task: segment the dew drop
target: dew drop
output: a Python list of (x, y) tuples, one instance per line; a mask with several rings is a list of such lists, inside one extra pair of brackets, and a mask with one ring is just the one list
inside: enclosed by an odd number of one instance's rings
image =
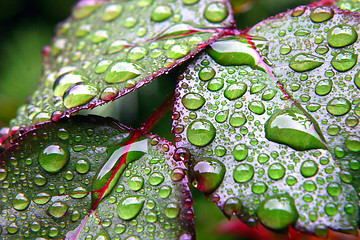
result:
[(360, 89), (360, 70), (356, 75), (355, 73), (354, 79), (354, 83), (357, 88)]
[(83, 37), (87, 35), (91, 30), (91, 25), (85, 24), (87, 25), (83, 25), (79, 26), (80, 27), (76, 30), (75, 35), (78, 37)]
[(355, 66), (357, 62), (358, 55), (352, 52), (343, 51), (339, 53), (338, 53), (332, 58), (331, 63), (331, 64), (334, 68), (335, 69), (340, 72), (344, 72), (349, 70)]
[(200, 108), (204, 105), (205, 101), (204, 97), (197, 93), (190, 93), (192, 92), (185, 94), (181, 100), (184, 107), (190, 110), (196, 110)]
[(111, 21), (118, 17), (122, 12), (123, 10), (123, 6), (119, 4), (110, 4), (112, 5), (108, 5), (105, 9), (102, 18), (105, 21)]
[(296, 150), (302, 151), (306, 150), (315, 149), (326, 149), (324, 142), (324, 138), (316, 121), (309, 115), (305, 115), (305, 111), (297, 108), (291, 108), (293, 109), (276, 110), (273, 115), (269, 118), (265, 124), (265, 136), (268, 140), (287, 145)]
[(338, 213), (338, 209), (335, 203), (328, 203), (326, 204), (324, 209), (326, 214), (329, 216), (334, 216)]
[(155, 186), (160, 185), (164, 180), (165, 179), (163, 174), (159, 172), (155, 172), (150, 175), (148, 180), (150, 185)]
[(246, 159), (248, 155), (248, 147), (244, 144), (239, 144), (235, 146), (232, 153), (234, 157), (237, 161), (242, 161)]
[(218, 2), (214, 2), (209, 4), (205, 7), (204, 14), (205, 18), (209, 21), (215, 23), (222, 22), (228, 15), (229, 14), (227, 9), (224, 3)]
[(172, 191), (172, 188), (169, 186), (165, 186), (167, 185), (163, 186), (159, 189), (159, 196), (164, 199), (169, 197)]
[(283, 44), (280, 48), (280, 52), (282, 55), (286, 55), (290, 53), (292, 49), (291, 46), (287, 45), (288, 44)]
[(55, 202), (50, 206), (49, 207), (47, 211), (49, 215), (53, 216), (51, 217), (59, 218), (63, 217), (66, 213), (68, 209), (68, 207), (65, 203), (58, 201), (59, 202)]
[(94, 71), (96, 72), (94, 73), (100, 74), (106, 71), (106, 70), (112, 62), (111, 60), (103, 60), (99, 61), (97, 65), (96, 64)]
[(289, 63), (289, 67), (295, 71), (299, 72), (303, 72), (312, 70), (319, 67), (324, 64), (325, 60), (325, 59), (311, 54), (305, 53), (299, 53), (292, 57)]
[(108, 83), (117, 83), (126, 81), (130, 79), (132, 79), (138, 76), (142, 73), (143, 69), (138, 65), (134, 63), (126, 61), (119, 61), (115, 62), (109, 66), (105, 73), (104, 80)]
[(64, 104), (65, 107), (69, 109), (83, 105), (89, 102), (98, 94), (99, 90), (95, 86), (88, 84), (78, 83), (69, 88), (64, 94), (63, 98)]
[(220, 123), (222, 123), (226, 121), (228, 117), (229, 111), (230, 110), (225, 110), (218, 112), (215, 117), (215, 120)]
[(183, 3), (187, 5), (191, 5), (196, 3), (200, 0), (182, 0)]
[(355, 135), (350, 135), (346, 137), (345, 142), (346, 147), (351, 151), (355, 152), (359, 152), (360, 150), (360, 137)]
[(129, 179), (128, 184), (129, 188), (133, 191), (140, 191), (138, 190), (142, 189), (143, 185), (144, 185), (144, 181), (143, 177), (135, 175), (136, 176), (133, 176)]
[(64, 147), (62, 147), (58, 145), (51, 145), (47, 147), (39, 154), (38, 160), (41, 167), (46, 171), (52, 173), (58, 172), (68, 164), (70, 158), (70, 154), (68, 149)]
[(30, 200), (26, 197), (24, 193), (18, 193), (14, 198), (12, 202), (13, 207), (15, 210), (22, 211), (26, 209), (30, 204)]
[(33, 198), (33, 200), (34, 202), (39, 205), (43, 205), (47, 203), (51, 200), (52, 197), (47, 193), (43, 192), (39, 193)]
[(267, 186), (266, 183), (262, 182), (255, 182), (252, 187), (252, 192), (256, 194), (262, 194), (267, 190)]
[(214, 69), (212, 67), (206, 66), (207, 67), (203, 67), (199, 72), (199, 77), (202, 81), (206, 81), (210, 80), (214, 77), (216, 73)]
[(353, 44), (358, 39), (358, 35), (356, 30), (355, 30), (353, 26), (345, 25), (338, 25), (333, 27), (328, 31), (327, 38), (329, 45), (336, 48), (343, 47)]
[(244, 95), (247, 90), (247, 85), (244, 83), (236, 83), (229, 85), (226, 89), (225, 88), (224, 95), (227, 99), (232, 100), (239, 98)]
[(89, 191), (83, 187), (78, 187), (74, 189), (73, 189), (70, 195), (70, 197), (74, 198), (75, 199), (80, 199), (86, 197), (89, 193)]
[(93, 12), (99, 7), (99, 4), (94, 4), (94, 2), (88, 1), (90, 2), (85, 4), (82, 2), (73, 9), (73, 14), (74, 18), (79, 19), (80, 19), (84, 18), (88, 16)]
[(334, 98), (330, 100), (327, 104), (327, 111), (331, 114), (335, 116), (341, 116), (347, 114), (351, 109), (351, 104), (347, 99), (340, 97), (336, 98)]
[(299, 216), (293, 199), (289, 195), (285, 194), (281, 194), (269, 197), (263, 201), (262, 201), (257, 210), (257, 215), (261, 223), (267, 227), (276, 230), (280, 230), (285, 229), (296, 222)]
[(216, 133), (216, 129), (210, 121), (202, 119), (198, 119), (200, 120), (194, 120), (189, 126), (187, 130), (187, 137), (190, 143), (196, 146), (202, 147), (207, 145), (212, 142), (215, 137)]
[(113, 87), (107, 87), (109, 88), (105, 88), (102, 92), (100, 98), (105, 101), (110, 101), (114, 99), (118, 96), (118, 92), (119, 93), (117, 88)]
[(191, 49), (188, 46), (179, 44), (174, 44), (176, 45), (173, 45), (168, 49), (166, 54), (168, 58), (177, 59), (179, 59), (184, 57), (189, 54)]
[(118, 204), (117, 209), (117, 213), (120, 218), (124, 220), (130, 220), (135, 218), (141, 211), (143, 207), (145, 200), (146, 199), (142, 196), (128, 196), (121, 200)]
[(311, 20), (316, 23), (318, 23), (326, 21), (331, 19), (334, 15), (334, 11), (332, 8), (324, 6), (320, 6), (313, 9), (310, 15)]
[(127, 57), (130, 60), (136, 60), (134, 61), (142, 59), (148, 52), (148, 50), (146, 48), (137, 46), (138, 47), (134, 47), (131, 49), (130, 50)]
[(270, 159), (269, 155), (264, 153), (261, 153), (259, 154), (257, 159), (259, 163), (263, 164), (267, 162), (268, 162), (269, 158)]
[(332, 182), (328, 184), (327, 189), (328, 194), (333, 197), (339, 197), (342, 192), (342, 188), (339, 183), (334, 182)]
[(129, 46), (130, 45), (127, 41), (123, 40), (117, 40), (115, 41), (111, 44), (109, 46), (107, 50), (108, 53), (111, 54), (122, 51), (123, 50)]
[(303, 162), (300, 169), (302, 175), (307, 178), (310, 177), (315, 176), (318, 171), (318, 166), (316, 162), (312, 160), (307, 160)]
[(222, 182), (225, 175), (225, 167), (223, 163), (214, 158), (208, 157), (204, 157), (199, 160), (191, 169), (191, 176), (194, 180), (193, 181), (198, 189), (207, 195), (212, 193), (219, 187)]
[(75, 169), (78, 173), (83, 174), (84, 174), (88, 173), (90, 168), (90, 164), (88, 160), (84, 159), (81, 159), (77, 161), (75, 165)]
[(89, 80), (82, 75), (78, 73), (66, 73), (58, 77), (54, 83), (53, 88), (55, 97), (56, 96), (60, 96), (62, 97), (66, 91), (70, 86), (75, 84), (78, 83), (87, 81)]
[(2, 181), (6, 179), (7, 175), (7, 170), (3, 168), (0, 168), (0, 181)]
[(315, 91), (317, 95), (324, 96), (330, 93), (332, 89), (333, 83), (331, 79), (325, 79), (320, 81), (316, 84)]
[(247, 122), (247, 119), (244, 113), (240, 112), (237, 112), (233, 113), (230, 117), (229, 122), (232, 127), (239, 127), (243, 125)]
[(159, 5), (154, 8), (151, 13), (151, 20), (155, 21), (156, 22), (160, 22), (164, 21), (173, 15), (173, 13), (171, 7), (166, 5)]
[(276, 180), (282, 179), (285, 175), (286, 170), (284, 166), (280, 163), (275, 163), (271, 165), (270, 165), (268, 169), (268, 175), (271, 179)]
[(179, 205), (175, 203), (170, 203), (166, 205), (164, 210), (165, 214), (168, 218), (175, 218), (179, 215), (180, 209)]
[(305, 6), (300, 6), (296, 7), (293, 11), (291, 15), (294, 17), (296, 17), (300, 16), (305, 12), (306, 8)]
[(91, 41), (94, 43), (99, 43), (104, 41), (108, 39), (109, 37), (108, 32), (105, 30), (98, 30), (94, 32), (91, 36)]
[(273, 99), (275, 96), (277, 92), (276, 90), (272, 89), (267, 89), (267, 91), (266, 89), (262, 95), (262, 100), (268, 101)]
[(224, 204), (224, 206), (223, 210), (226, 216), (229, 218), (233, 215), (235, 215), (239, 214), (242, 209), (243, 205), (240, 199), (239, 199), (235, 197), (229, 197)]
[(265, 113), (265, 108), (264, 104), (260, 101), (251, 101), (248, 106), (249, 110), (254, 113), (258, 115), (261, 115)]
[(234, 168), (233, 177), (235, 181), (235, 182), (242, 183), (249, 181), (253, 178), (254, 174), (254, 169), (252, 165), (246, 163), (240, 164)]

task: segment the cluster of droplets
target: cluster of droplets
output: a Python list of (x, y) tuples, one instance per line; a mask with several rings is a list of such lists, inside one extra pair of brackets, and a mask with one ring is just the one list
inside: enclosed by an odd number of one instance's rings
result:
[(228, 5), (223, 1), (208, 3), (203, 0), (195, 1), (174, 1), (164, 4), (159, 1), (140, 1), (80, 4), (74, 8), (72, 17), (58, 28), (58, 35), (52, 45), (44, 66), (45, 70), (41, 80), (43, 83), (34, 94), (31, 103), (20, 110), (17, 119), (11, 122), (12, 126), (28, 125), (49, 120), (56, 120), (62, 116), (73, 112), (77, 108), (92, 108), (98, 105), (115, 99), (141, 86), (194, 54), (210, 40), (217, 37), (219, 33), (215, 28), (224, 28), (230, 25), (230, 19)]

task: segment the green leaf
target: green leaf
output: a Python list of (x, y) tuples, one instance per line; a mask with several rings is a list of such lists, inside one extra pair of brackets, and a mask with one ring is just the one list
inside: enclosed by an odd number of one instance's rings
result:
[(358, 116), (359, 92), (357, 60), (359, 15), (328, 7), (300, 7), (260, 23), (249, 30), (246, 35), (224, 38), (214, 43), (188, 67), (179, 78), (175, 104), (173, 129), (177, 150), (189, 163), (189, 170), (192, 184), (208, 195), (212, 195), (213, 199), (228, 217), (235, 215), (250, 225), (259, 221), (266, 227), (277, 230), (285, 230), (290, 224), (299, 230), (326, 236), (327, 228), (356, 234), (358, 217), (358, 185), (359, 155)]
[(215, 2), (178, 0), (169, 2), (160, 0), (125, 1), (81, 1), (73, 10), (72, 16), (60, 25), (51, 47), (47, 49), (43, 73), (37, 90), (33, 95), (29, 104), (19, 111), (17, 119), (11, 121), (11, 126), (29, 125), (38, 123), (68, 115), (82, 109), (93, 108), (101, 104), (111, 101), (140, 87), (188, 59), (197, 53), (209, 43), (222, 35), (226, 28), (232, 27), (232, 17), (229, 3), (224, 0)]
[(187, 185), (186, 168), (182, 162), (176, 162), (172, 157), (174, 150), (172, 144), (154, 135), (143, 137), (138, 133), (125, 128), (114, 120), (91, 116), (79, 116), (53, 123), (42, 124), (13, 141), (13, 146), (0, 155), (1, 162), (0, 171), (0, 190), (2, 201), (0, 223), (2, 237), (13, 239), (25, 238), (29, 239), (50, 238), (84, 239), (91, 236), (96, 239), (101, 236), (105, 239), (125, 238), (138, 239), (189, 239), (194, 236), (192, 201), (191, 194)]

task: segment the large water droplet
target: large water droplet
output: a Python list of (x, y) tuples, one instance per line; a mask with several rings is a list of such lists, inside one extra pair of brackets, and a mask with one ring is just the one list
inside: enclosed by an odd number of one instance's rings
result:
[(139, 60), (143, 58), (148, 52), (148, 50), (146, 48), (137, 46), (138, 47), (134, 47), (131, 49), (130, 50), (127, 57), (130, 60)]
[(180, 208), (178, 204), (174, 203), (170, 203), (166, 205), (164, 210), (165, 214), (168, 218), (176, 218), (178, 215), (180, 211)]
[(109, 4), (104, 10), (104, 12), (102, 18), (105, 21), (111, 21), (118, 17), (122, 12), (123, 10), (123, 6), (119, 4)]
[(333, 83), (331, 79), (325, 79), (320, 81), (316, 84), (315, 91), (317, 95), (324, 96), (330, 93), (332, 89)]
[(157, 186), (161, 184), (165, 179), (164, 175), (162, 173), (158, 172), (155, 172), (150, 175), (148, 180), (149, 184), (153, 186)]
[(224, 95), (227, 99), (232, 100), (239, 98), (244, 95), (247, 90), (247, 86), (245, 83), (241, 83), (235, 83), (230, 85), (225, 89), (224, 94)]
[(318, 171), (318, 166), (316, 162), (312, 160), (307, 160), (303, 162), (300, 169), (302, 175), (307, 178), (307, 177), (311, 177), (315, 175)]
[(143, 207), (145, 200), (146, 199), (142, 196), (128, 196), (121, 200), (118, 204), (117, 209), (117, 213), (120, 218), (124, 220), (129, 220), (133, 219), (139, 214)]
[(49, 215), (53, 216), (51, 217), (59, 218), (63, 217), (66, 213), (68, 209), (68, 207), (65, 203), (58, 201), (59, 202), (55, 202), (50, 206), (49, 207), (47, 211)]
[(190, 110), (196, 110), (200, 108), (204, 105), (205, 101), (204, 97), (197, 93), (188, 93), (184, 95), (182, 99), (182, 103), (184, 106), (186, 108)]
[(331, 63), (334, 68), (338, 71), (340, 72), (344, 72), (349, 70), (355, 66), (357, 62), (358, 55), (352, 52), (343, 51), (339, 53), (338, 53), (332, 58)]
[(260, 101), (251, 101), (248, 106), (249, 110), (254, 113), (260, 115), (261, 115), (265, 113), (265, 108), (264, 104)]
[(53, 88), (55, 97), (56, 96), (60, 96), (62, 97), (67, 89), (72, 85), (78, 83), (86, 81), (88, 81), (89, 80), (82, 75), (78, 73), (66, 73), (58, 77), (54, 83)]
[(220, 123), (222, 123), (226, 121), (228, 117), (229, 111), (230, 110), (225, 110), (218, 112), (215, 117), (215, 120)]
[(298, 72), (310, 71), (324, 64), (325, 60), (325, 59), (311, 54), (305, 53), (299, 53), (292, 57), (289, 63), (289, 67), (294, 70)]
[(217, 160), (216, 158), (205, 157), (200, 159), (192, 168), (191, 171), (191, 175), (195, 182), (197, 188), (204, 193), (208, 195), (215, 191), (219, 186), (222, 182), (225, 174), (225, 168), (224, 164)]
[(78, 83), (69, 88), (64, 94), (63, 98), (64, 104), (65, 107), (69, 109), (83, 105), (89, 102), (97, 95), (99, 91), (98, 88), (92, 85), (88, 84)]
[(117, 61), (119, 62), (115, 62), (109, 66), (105, 73), (104, 80), (108, 83), (116, 83), (123, 82), (127, 80), (132, 79), (138, 76), (142, 73), (143, 69), (137, 64), (131, 62), (123, 61)]
[(129, 188), (133, 191), (138, 191), (143, 188), (144, 181), (143, 177), (135, 175), (136, 176), (132, 176), (128, 181), (128, 184)]
[(70, 154), (68, 149), (64, 147), (62, 147), (58, 145), (51, 145), (47, 147), (39, 154), (38, 160), (40, 165), (45, 171), (53, 173), (60, 171), (62, 168), (66, 166), (69, 161), (70, 157)]
[(216, 23), (221, 22), (228, 16), (228, 11), (224, 3), (218, 2), (214, 2), (209, 4), (205, 7), (204, 14), (205, 17), (208, 21)]
[(249, 181), (253, 178), (254, 174), (254, 168), (252, 165), (245, 163), (244, 164), (240, 164), (234, 168), (233, 177), (235, 181), (239, 183), (243, 183)]
[(339, 197), (342, 192), (342, 188), (339, 183), (333, 182), (332, 182), (328, 184), (327, 189), (328, 194), (333, 197)]
[(168, 50), (166, 54), (168, 58), (176, 59), (180, 59), (180, 58), (184, 57), (190, 53), (190, 47), (186, 45), (176, 44), (174, 45), (172, 45)]
[(30, 200), (26, 197), (24, 193), (18, 193), (14, 198), (12, 202), (13, 207), (15, 210), (22, 211), (26, 209), (30, 204)]
[(268, 169), (268, 175), (271, 179), (276, 180), (282, 179), (285, 175), (286, 170), (284, 166), (280, 163), (275, 163), (271, 165), (270, 165)]
[(207, 81), (211, 79), (215, 76), (216, 72), (215, 71), (212, 67), (206, 66), (207, 67), (203, 67), (199, 72), (199, 78), (203, 81)]
[(327, 111), (331, 114), (335, 116), (341, 116), (347, 114), (351, 109), (351, 104), (347, 99), (340, 97), (336, 98), (334, 98), (329, 101), (327, 105)]
[(355, 135), (350, 135), (346, 137), (345, 144), (348, 149), (354, 152), (359, 152), (360, 150), (360, 137)]
[(331, 47), (344, 47), (353, 44), (358, 38), (358, 34), (356, 30), (355, 30), (353, 26), (345, 25), (337, 25), (332, 28), (328, 31), (327, 38), (328, 42)]
[(310, 15), (311, 20), (316, 23), (318, 23), (326, 21), (331, 19), (334, 15), (334, 11), (332, 8), (324, 6), (320, 6), (313, 9)]
[(202, 119), (198, 119), (200, 120), (194, 120), (189, 126), (187, 130), (187, 137), (190, 143), (196, 146), (202, 147), (207, 145), (212, 142), (215, 137), (216, 133), (216, 129), (210, 121)]
[(242, 161), (246, 159), (248, 155), (248, 147), (244, 144), (239, 144), (235, 146), (232, 153), (234, 157), (237, 161)]
[(306, 150), (315, 149), (326, 149), (325, 142), (324, 138), (317, 123), (310, 115), (306, 114), (305, 110), (301, 110), (295, 107), (291, 109), (280, 110), (276, 110), (273, 115), (269, 118), (265, 124), (265, 133), (266, 138), (270, 140), (278, 143), (285, 144), (296, 150), (302, 151)]
[(247, 122), (247, 119), (244, 113), (240, 112), (236, 112), (232, 114), (229, 120), (230, 125), (233, 127), (239, 127), (243, 125)]
[(268, 227), (272, 229), (279, 230), (285, 229), (296, 222), (299, 216), (296, 208), (294, 202), (293, 198), (286, 194), (282, 194), (280, 195), (276, 195), (269, 197), (262, 202), (259, 206), (257, 210), (257, 215), (261, 223)]
[(171, 7), (166, 5), (158, 5), (152, 10), (151, 15), (151, 20), (158, 22), (161, 22), (167, 19), (173, 15), (173, 13)]

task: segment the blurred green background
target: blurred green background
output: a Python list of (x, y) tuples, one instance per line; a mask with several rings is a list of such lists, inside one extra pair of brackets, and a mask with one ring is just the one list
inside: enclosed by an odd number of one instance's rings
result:
[[(6, 126), (7, 122), (16, 115), (17, 108), (25, 102), (27, 97), (33, 92), (36, 87), (38, 79), (41, 73), (41, 65), (42, 59), (41, 54), (42, 48), (50, 43), (57, 23), (65, 19), (70, 13), (71, 7), (77, 0), (0, 0), (0, 126)], [(180, 69), (176, 68), (172, 73), (125, 97), (110, 106), (115, 107), (117, 118), (126, 124), (137, 127), (150, 116), (152, 112), (173, 90), (176, 84), (176, 75)], [(239, 29), (245, 29), (268, 17), (303, 4), (309, 4), (309, 0), (260, 0), (256, 1), (242, 0), (232, 0), (238, 14), (236, 18)], [(195, 189), (194, 194), (197, 234), (199, 239), (213, 240), (218, 239), (226, 240), (237, 239), (250, 239), (245, 237), (229, 233), (222, 236), (218, 227), (221, 222), (226, 224), (226, 220), (218, 208)], [(171, 112), (167, 117), (155, 127), (154, 132), (171, 140)], [(107, 111), (106, 107), (100, 111)], [(91, 113), (96, 114), (93, 110)]]

